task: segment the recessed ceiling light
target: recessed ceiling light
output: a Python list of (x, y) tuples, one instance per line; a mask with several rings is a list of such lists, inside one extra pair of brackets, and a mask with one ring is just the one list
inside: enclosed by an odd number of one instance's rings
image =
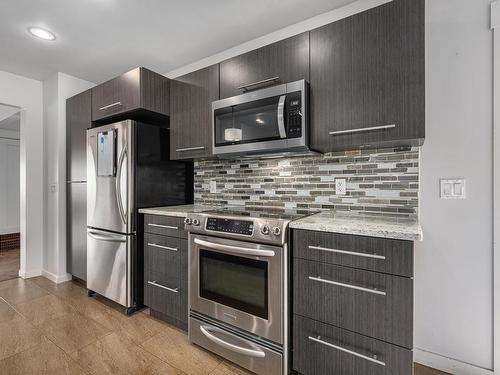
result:
[(44, 40), (52, 41), (56, 39), (55, 35), (51, 32), (45, 29), (38, 27), (28, 27), (28, 32), (34, 36)]

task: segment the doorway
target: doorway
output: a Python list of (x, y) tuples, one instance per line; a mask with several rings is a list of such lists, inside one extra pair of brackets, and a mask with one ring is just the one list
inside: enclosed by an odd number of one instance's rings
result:
[(0, 107), (0, 282), (18, 277), (20, 266), (20, 164), (20, 108), (1, 104)]

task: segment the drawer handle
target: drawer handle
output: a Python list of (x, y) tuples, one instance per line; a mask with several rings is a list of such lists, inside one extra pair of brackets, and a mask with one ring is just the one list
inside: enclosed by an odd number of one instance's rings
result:
[(367, 356), (336, 345), (329, 343), (325, 341), (321, 340), (321, 336), (315, 337), (309, 336), (308, 339), (310, 340), (318, 343), (335, 349), (352, 355), (359, 358), (375, 363), (382, 366), (386, 366), (386, 363), (382, 361), (378, 360), (376, 355), (371, 356)]
[(176, 226), (161, 225), (159, 224), (148, 223), (148, 226), (155, 227), (163, 228), (168, 229), (178, 230), (179, 228)]
[(123, 104), (119, 101), (114, 103), (98, 108), (100, 109), (98, 110), (104, 111), (102, 110), (107, 110), (117, 106), (121, 106)]
[(264, 84), (271, 83), (279, 81), (280, 77), (279, 76), (275, 76), (270, 78), (258, 81), (244, 85), (237, 87), (238, 90), (248, 91), (250, 87), (251, 87)]
[(347, 288), (366, 292), (374, 294), (386, 296), (386, 292), (376, 289), (363, 287), (344, 283), (323, 279), (319, 276), (317, 277), (309, 276), (308, 278), (313, 281), (329, 284)]
[(159, 248), (172, 251), (178, 251), (178, 248), (176, 248), (165, 246), (159, 245), (155, 243), (148, 243), (148, 246)]
[(320, 246), (314, 246), (308, 245), (309, 249), (337, 253), (344, 254), (361, 257), (362, 257), (385, 260), (386, 258), (385, 256), (374, 253), (373, 254), (356, 252), (349, 251), (336, 249), (322, 247)]
[(390, 124), (392, 125), (387, 125), (370, 127), (353, 129), (334, 131), (329, 132), (329, 135), (337, 135), (354, 133), (371, 131), (380, 130), (384, 130), (394, 128), (397, 126), (394, 124)]
[(206, 148), (205, 146), (198, 146), (194, 147), (182, 148), (176, 149), (176, 152), (193, 151), (196, 150), (202, 150)]
[(156, 281), (148, 281), (148, 284), (164, 289), (171, 292), (178, 293), (178, 288), (172, 289), (157, 283)]

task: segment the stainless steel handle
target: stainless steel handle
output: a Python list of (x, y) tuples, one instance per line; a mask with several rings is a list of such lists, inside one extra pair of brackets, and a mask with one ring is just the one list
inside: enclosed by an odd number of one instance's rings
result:
[(203, 334), (205, 336), (210, 340), (215, 343), (227, 349), (243, 355), (252, 357), (261, 358), (265, 358), (265, 352), (261, 350), (244, 348), (225, 341), (211, 333), (210, 330), (219, 332), (223, 332), (217, 328), (206, 326), (200, 326), (200, 330)]
[(109, 234), (103, 234), (102, 232), (92, 231), (88, 230), (88, 236), (94, 239), (102, 241), (115, 242), (119, 242), (124, 243), (126, 242), (126, 238), (125, 236), (121, 236)]
[(270, 250), (264, 250), (252, 249), (243, 247), (228, 245), (214, 243), (196, 238), (195, 237), (194, 242), (199, 245), (216, 250), (224, 251), (232, 253), (247, 255), (267, 257), (271, 257), (275, 256), (275, 252)]
[(376, 126), (372, 127), (362, 128), (343, 130), (337, 131), (333, 131), (329, 132), (329, 135), (338, 135), (352, 133), (365, 132), (369, 131), (382, 130), (394, 128), (396, 127), (395, 123), (390, 125)]
[(376, 289), (363, 287), (344, 283), (334, 281), (325, 279), (323, 279), (319, 276), (317, 277), (309, 276), (308, 278), (311, 280), (319, 282), (338, 286), (346, 288), (358, 290), (374, 294), (386, 296), (386, 292)]
[(335, 349), (352, 355), (359, 358), (375, 363), (382, 366), (386, 366), (386, 363), (377, 359), (377, 356), (374, 355), (370, 357), (371, 356), (364, 355), (356, 352), (327, 342), (323, 340), (322, 341), (320, 336), (317, 337), (309, 336), (308, 337), (309, 341), (310, 340), (321, 344)]
[(286, 133), (284, 121), (284, 109), (286, 97), (286, 95), (282, 95), (279, 99), (277, 113), (277, 120), (280, 137), (281, 138), (286, 138)]
[(237, 87), (238, 90), (242, 90), (247, 91), (249, 87), (260, 85), (266, 83), (275, 82), (279, 80), (280, 78), (279, 76), (275, 76), (275, 77), (270, 78), (259, 81), (258, 81), (244, 85)]
[(169, 246), (164, 246), (153, 243), (148, 243), (148, 246), (159, 248), (172, 251), (178, 251), (178, 248), (168, 247)]
[(205, 146), (196, 146), (198, 147), (194, 147), (182, 148), (176, 149), (176, 153), (177, 152), (191, 151), (198, 150), (202, 150), (206, 148)]
[(120, 213), (121, 216), (124, 224), (126, 224), (127, 223), (125, 211), (122, 201), (121, 182), (121, 175), (122, 171), (123, 163), (127, 154), (126, 147), (124, 147), (120, 155), (119, 160), (117, 173), (116, 180), (116, 191), (115, 189), (116, 197)]
[(148, 284), (164, 289), (174, 293), (178, 293), (178, 288), (173, 289), (162, 285), (157, 283), (156, 281), (148, 281)]
[(355, 252), (350, 251), (335, 249), (322, 247), (320, 246), (315, 246), (309, 245), (308, 248), (310, 249), (323, 251), (337, 253), (344, 254), (361, 257), (371, 258), (384, 260), (387, 258), (384, 256), (380, 255), (373, 253), (374, 254)]
[(179, 228), (176, 226), (162, 225), (160, 224), (148, 223), (148, 226), (155, 227), (163, 228), (168, 229), (178, 230)]
[(119, 101), (114, 103), (98, 108), (100, 109), (98, 110), (106, 110), (117, 106), (121, 106), (123, 104)]

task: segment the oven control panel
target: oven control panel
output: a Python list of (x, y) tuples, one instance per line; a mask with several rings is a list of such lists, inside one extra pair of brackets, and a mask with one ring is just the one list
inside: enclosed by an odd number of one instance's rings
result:
[(251, 236), (253, 233), (254, 225), (253, 221), (242, 220), (208, 217), (206, 223), (206, 229), (212, 231), (222, 232), (227, 233), (239, 234)]

